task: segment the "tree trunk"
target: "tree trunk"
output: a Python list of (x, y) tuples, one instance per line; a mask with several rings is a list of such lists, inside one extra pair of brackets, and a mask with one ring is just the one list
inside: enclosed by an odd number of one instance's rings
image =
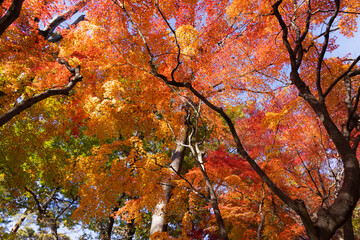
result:
[[(166, 210), (167, 206), (171, 198), (171, 192), (173, 188), (171, 184), (169, 179), (163, 186), (164, 198), (159, 201), (154, 210), (152, 215), (152, 219), (150, 231), (150, 236), (156, 232), (167, 232)], [(171, 161), (170, 168), (174, 173), (180, 172), (182, 165), (185, 153), (185, 147), (179, 143), (172, 155)], [(186, 129), (185, 135), (181, 143), (186, 144), (188, 136), (188, 129)]]
[(57, 231), (57, 227), (56, 220), (52, 218), (49, 218), (49, 223), (51, 230), (52, 235), (53, 235), (54, 240), (58, 240), (59, 238)]
[(264, 213), (261, 211), (260, 214), (260, 219), (261, 217), (260, 221), (257, 231), (257, 240), (261, 240), (261, 233), (264, 225), (265, 219)]
[(257, 230), (257, 240), (261, 240), (261, 233), (263, 229), (265, 220), (265, 216), (263, 212), (263, 206), (265, 198), (265, 191), (263, 188), (263, 196), (262, 200), (259, 205), (260, 222)]
[(55, 219), (49, 215), (49, 213), (45, 211), (41, 211), (39, 214), (38, 219), (39, 223), (50, 228), (52, 236), (54, 240), (58, 240), (59, 238), (57, 231), (57, 224)]
[(352, 222), (352, 217), (350, 217), (345, 223), (343, 226), (344, 236), (344, 240), (353, 240), (355, 239), (354, 234)]
[(112, 217), (109, 217), (106, 223), (98, 222), (99, 227), (100, 231), (100, 236), (98, 237), (102, 240), (110, 240), (111, 238), (112, 229), (114, 220)]
[(206, 170), (204, 166), (202, 157), (203, 153), (199, 150), (198, 145), (199, 144), (195, 143), (195, 150), (194, 147), (190, 145), (190, 148), (194, 157), (196, 158), (197, 162), (198, 165), (202, 173), (206, 185), (209, 192), (210, 197), (209, 201), (214, 211), (214, 213), (219, 229), (220, 235), (220, 239), (224, 240), (228, 240), (228, 237), (226, 228), (218, 205), (218, 201), (215, 190), (214, 189), (209, 177), (208, 176)]
[(215, 198), (212, 198), (209, 200), (212, 207), (214, 211), (214, 213), (219, 229), (220, 235), (220, 239), (224, 240), (228, 240), (229, 239), (228, 237), (226, 228), (218, 205), (218, 202), (216, 196)]
[[(115, 219), (110, 214), (108, 218), (104, 222), (100, 221), (98, 223), (99, 228), (100, 232), (100, 236), (99, 236), (101, 240), (111, 240), (111, 236)], [(118, 207), (114, 207), (112, 213), (118, 210), (120, 208)]]
[(132, 240), (135, 234), (136, 228), (135, 229), (134, 219), (133, 219), (129, 221), (127, 221), (126, 230), (126, 235), (124, 239), (128, 240)]

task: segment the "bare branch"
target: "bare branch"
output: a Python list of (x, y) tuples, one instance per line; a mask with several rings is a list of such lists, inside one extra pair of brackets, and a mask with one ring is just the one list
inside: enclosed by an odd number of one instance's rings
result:
[(335, 4), (336, 4), (334, 13), (330, 19), (327, 25), (327, 27), (324, 36), (324, 41), (320, 55), (318, 58), (316, 74), (316, 83), (319, 95), (319, 98), (320, 102), (324, 101), (324, 97), (325, 98), (327, 94), (323, 94), (321, 87), (321, 70), (324, 57), (327, 50), (328, 45), (329, 41), (332, 24), (333, 24), (339, 12), (340, 5), (340, 1), (339, 0), (335, 0)]
[(31, 213), (33, 211), (34, 207), (28, 207), (25, 211), (21, 216), (14, 226), (12, 228), (10, 232), (10, 234), (15, 234), (21, 226), (22, 224), (25, 220)]
[[(327, 33), (325, 32), (322, 33), (314, 38), (314, 40), (319, 38), (325, 35)], [(337, 27), (335, 28), (330, 30), (329, 32), (333, 32), (338, 30), (341, 29)]]
[(282, 38), (284, 44), (286, 48), (290, 55), (291, 62), (294, 63), (294, 67), (296, 64), (295, 54), (288, 40), (288, 28), (281, 15), (278, 8), (282, 2), (282, 0), (277, 0), (273, 6), (272, 5), (273, 10), (273, 14), (277, 19), (281, 27), (283, 33)]
[(78, 199), (78, 197), (74, 197), (76, 198), (72, 198), (74, 199), (61, 211), (55, 219), (56, 222), (60, 216), (68, 209), (72, 206), (70, 205), (73, 205)]
[[(39, 30), (39, 34), (43, 36), (46, 39), (51, 42), (56, 42), (60, 40), (61, 39), (61, 35), (57, 36), (52, 36), (56, 28), (62, 23), (73, 16), (75, 14), (82, 8), (86, 5), (89, 0), (81, 0), (64, 13), (60, 15), (56, 15), (43, 30)], [(82, 15), (76, 19), (72, 25), (76, 25), (78, 22), (83, 20), (84, 16)]]
[(308, 0), (308, 8), (306, 21), (306, 25), (303, 33), (301, 34), (299, 29), (299, 32), (296, 37), (296, 45), (294, 51), (296, 55), (297, 53), (297, 64), (296, 68), (298, 69), (300, 66), (303, 58), (304, 50), (302, 46), (302, 43), (306, 36), (308, 32), (310, 27), (311, 17), (312, 16), (311, 11), (311, 0)]
[[(21, 9), (23, 4), (24, 0), (12, 0), (12, 4), (11, 5), (5, 14), (5, 15), (0, 18), (0, 36), (4, 33), (7, 28), (20, 16)], [(1, 1), (1, 3), (0, 6), (2, 3)]]
[(297, 154), (301, 161), (303, 166), (305, 169), (311, 181), (314, 185), (316, 189), (316, 191), (311, 188), (307, 183), (305, 180), (304, 182), (309, 188), (311, 190), (317, 195), (321, 198), (323, 199), (323, 196), (320, 191), (315, 180), (312, 175), (311, 172), (314, 169), (310, 169), (307, 167), (300, 154), (296, 147), (294, 146), (297, 152)]
[(175, 71), (176, 71), (181, 63), (180, 60), (181, 53), (181, 49), (176, 35), (175, 31), (171, 26), (167, 19), (165, 17), (159, 6), (158, 1), (156, 1), (155, 5), (156, 7), (163, 19), (164, 20), (174, 36), (175, 40), (175, 44), (176, 44), (178, 50), (177, 52), (177, 56), (176, 58), (177, 62), (176, 66), (172, 69), (171, 73), (171, 77), (172, 81), (175, 81), (174, 76)]
[(208, 198), (203, 194), (196, 189), (188, 179), (187, 179), (175, 169), (171, 166), (170, 165), (170, 169), (173, 171), (182, 179), (189, 185), (189, 187), (195, 194), (208, 201)]

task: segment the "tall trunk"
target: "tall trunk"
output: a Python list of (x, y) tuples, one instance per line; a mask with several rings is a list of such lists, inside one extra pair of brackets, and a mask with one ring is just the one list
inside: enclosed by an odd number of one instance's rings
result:
[[(261, 233), (264, 226), (265, 218), (264, 214), (261, 210), (260, 212), (260, 221), (257, 231), (257, 240), (261, 240)], [(260, 207), (261, 209), (261, 204)]]
[(55, 218), (51, 217), (49, 213), (45, 210), (40, 212), (38, 218), (39, 223), (50, 228), (52, 236), (54, 240), (58, 240), (59, 238), (57, 231), (58, 227)]
[(202, 156), (203, 158), (203, 152), (200, 151), (197, 143), (195, 143), (195, 149), (190, 142), (189, 146), (193, 155), (196, 159), (199, 167), (202, 173), (206, 185), (209, 192), (209, 194), (210, 198), (208, 199), (213, 209), (216, 220), (219, 228), (220, 238), (220, 239), (224, 240), (228, 240), (227, 230), (218, 205), (218, 200), (213, 186), (207, 174), (203, 161)]
[(114, 220), (110, 215), (105, 223), (101, 222), (98, 222), (99, 227), (100, 231), (100, 236), (98, 237), (102, 240), (109, 240), (111, 239), (111, 235), (114, 222)]
[[(150, 231), (150, 236), (156, 232), (167, 232), (166, 209), (168, 204), (171, 198), (171, 192), (173, 188), (169, 180), (164, 183), (163, 187), (164, 198), (159, 201), (154, 210), (152, 215), (152, 219)], [(182, 145), (186, 144), (188, 136), (188, 129), (186, 129), (185, 134), (181, 143), (183, 144), (178, 144), (171, 158), (170, 169), (175, 173), (180, 172), (182, 165), (185, 153), (185, 147)]]
[(56, 222), (57, 221), (53, 218), (49, 218), (49, 223), (51, 230), (51, 232), (53, 236), (54, 240), (58, 240), (59, 238), (57, 231), (57, 227), (58, 229)]
[[(326, 103), (326, 98), (339, 81), (352, 74), (358, 73), (350, 73), (360, 59), (359, 57), (353, 61), (352, 65), (338, 77), (334, 79), (324, 92), (322, 88), (322, 72), (323, 61), (329, 45), (330, 33), (340, 11), (340, 0), (334, 1), (334, 12), (327, 22), (327, 26), (324, 35), (325, 40), (322, 45), (322, 50), (317, 59), (316, 76), (315, 80), (317, 93), (313, 94), (312, 90), (302, 78), (300, 74), (301, 65), (303, 58), (303, 42), (309, 32), (312, 12), (309, 2), (305, 31), (296, 35), (294, 40), (289, 41), (289, 28), (279, 10), (282, 0), (277, 0), (272, 6), (273, 10), (273, 14), (277, 19), (282, 31), (282, 41), (288, 52), (290, 59), (291, 68), (290, 77), (291, 82), (295, 85), (299, 92), (299, 96), (303, 98), (309, 105), (322, 123), (335, 146), (341, 158), (344, 168), (344, 177), (342, 185), (335, 200), (329, 208), (320, 208), (317, 213), (317, 221), (312, 223), (303, 200), (288, 201), (286, 198), (282, 198), (284, 202), (290, 206), (301, 218), (308, 236), (312, 240), (330, 240), (338, 228), (345, 224), (348, 220), (360, 197), (359, 185), (360, 181), (360, 174), (359, 163), (356, 154), (356, 150), (351, 147), (357, 148), (357, 145), (351, 146), (348, 136), (353, 129), (348, 125), (354, 120), (359, 117), (353, 117), (355, 110), (358, 106), (358, 102), (356, 102), (353, 110), (350, 103), (347, 99), (350, 95), (345, 98), (345, 102), (349, 111), (348, 120), (346, 125), (347, 131), (343, 134), (337, 126), (329, 112)], [(296, 43), (293, 49), (292, 42)]]
[(153, 212), (152, 216), (152, 220), (150, 230), (150, 235), (154, 234), (156, 232), (166, 232), (167, 230), (166, 211), (167, 204), (169, 203), (171, 196), (170, 197), (173, 186), (163, 186), (164, 195), (164, 199), (160, 200), (156, 205)]
[(134, 219), (133, 219), (129, 221), (127, 221), (126, 229), (126, 233), (125, 233), (126, 235), (124, 239), (128, 240), (132, 240), (135, 234), (136, 228), (135, 229)]
[[(107, 221), (99, 221), (98, 224), (100, 232), (100, 236), (99, 236), (101, 240), (111, 240), (111, 236), (113, 228), (114, 223), (115, 221), (114, 217), (110, 214), (106, 220)], [(117, 206), (113, 208), (111, 214), (119, 210), (119, 207)]]
[(263, 229), (265, 220), (265, 216), (263, 212), (263, 206), (265, 198), (265, 191), (263, 188), (263, 196), (262, 200), (259, 205), (260, 222), (257, 230), (257, 240), (261, 240), (261, 233)]
[(354, 236), (354, 232), (352, 222), (352, 217), (350, 217), (345, 223), (343, 226), (344, 236), (344, 240), (354, 240), (355, 238)]
[[(211, 197), (210, 200), (209, 200), (214, 212), (215, 217), (219, 228), (220, 238), (220, 239), (224, 240), (228, 240), (229, 239), (228, 237), (226, 228), (219, 208), (218, 203), (216, 196), (215, 194), (214, 197)], [(213, 189), (212, 190), (214, 193)]]

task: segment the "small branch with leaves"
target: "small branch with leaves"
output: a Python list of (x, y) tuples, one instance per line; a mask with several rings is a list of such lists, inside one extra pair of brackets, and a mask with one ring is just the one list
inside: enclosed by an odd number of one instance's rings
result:
[(69, 83), (65, 87), (61, 88), (55, 88), (49, 89), (41, 93), (35, 95), (21, 102), (5, 113), (0, 117), (0, 127), (25, 110), (29, 108), (35, 104), (49, 97), (57, 95), (69, 95), (70, 92), (75, 86), (78, 82), (82, 81), (83, 77), (80, 73), (80, 66), (75, 67), (71, 67), (67, 61), (63, 59), (57, 58), (56, 59), (58, 62), (66, 67), (72, 75), (71, 75), (69, 79)]

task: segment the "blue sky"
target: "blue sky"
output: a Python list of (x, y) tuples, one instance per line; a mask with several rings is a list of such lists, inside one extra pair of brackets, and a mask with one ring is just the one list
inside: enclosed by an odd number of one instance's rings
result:
[[(354, 37), (350, 39), (346, 37), (340, 36), (338, 37), (337, 44), (339, 44), (339, 48), (335, 50), (333, 54), (339, 56), (343, 56), (348, 53), (351, 53), (351, 57), (354, 58), (355, 58), (360, 55), (360, 31), (358, 31), (353, 35), (355, 35)], [(359, 26), (360, 24), (360, 19), (359, 21)]]

